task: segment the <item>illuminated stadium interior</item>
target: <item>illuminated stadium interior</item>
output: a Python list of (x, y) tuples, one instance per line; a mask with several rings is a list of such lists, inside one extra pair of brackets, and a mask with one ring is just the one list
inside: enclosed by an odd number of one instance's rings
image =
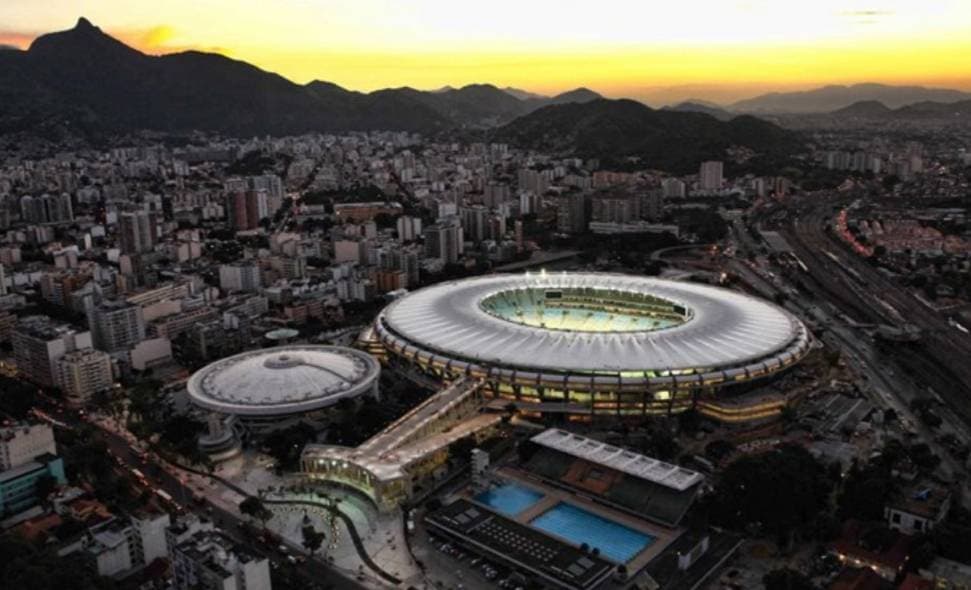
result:
[(677, 303), (648, 293), (591, 287), (556, 289), (526, 288), (500, 291), (481, 300), (480, 305), (486, 312), (501, 319), (531, 327), (577, 332), (635, 332), (660, 330), (682, 324), (690, 319), (691, 313), (689, 309)]

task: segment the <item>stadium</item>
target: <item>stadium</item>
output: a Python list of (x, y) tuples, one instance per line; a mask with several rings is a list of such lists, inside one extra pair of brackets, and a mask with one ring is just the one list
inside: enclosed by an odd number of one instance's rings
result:
[(400, 297), (382, 311), (364, 339), (370, 350), (406, 373), (428, 380), (447, 381), (463, 376), (484, 380), (491, 398), (517, 404), (524, 411), (580, 416), (598, 414), (633, 415), (663, 414), (685, 410), (698, 401), (749, 388), (751, 384), (777, 375), (801, 360), (810, 351), (811, 335), (798, 319), (774, 304), (737, 292), (701, 284), (615, 274), (591, 273), (542, 273), (538, 275), (493, 275), (438, 284)]
[(299, 420), (313, 423), (316, 416), (343, 399), (352, 399), (365, 394), (377, 396), (380, 365), (372, 356), (359, 350), (333, 346), (309, 345), (289, 345), (245, 352), (213, 362), (194, 373), (187, 383), (188, 398), (194, 406), (221, 416), (229, 416), (252, 432), (261, 432), (285, 426)]

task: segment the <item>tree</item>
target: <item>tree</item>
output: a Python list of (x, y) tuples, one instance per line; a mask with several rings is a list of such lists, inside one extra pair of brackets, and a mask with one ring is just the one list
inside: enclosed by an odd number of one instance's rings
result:
[(302, 527), (302, 543), (305, 549), (307, 549), (310, 554), (313, 555), (320, 549), (326, 537), (324, 533), (315, 529), (312, 525), (308, 524)]
[(254, 496), (249, 496), (240, 502), (239, 508), (241, 513), (252, 517), (260, 521), (265, 527), (265, 522), (271, 518), (272, 518), (272, 512), (264, 506), (260, 499)]
[(765, 586), (766, 590), (815, 590), (815, 587), (807, 576), (797, 571), (787, 568), (769, 571), (763, 578), (763, 583)]
[(713, 497), (711, 517), (716, 524), (736, 529), (753, 526), (769, 533), (789, 535), (810, 524), (826, 508), (832, 484), (826, 476), (825, 469), (808, 451), (798, 445), (784, 445), (765, 454), (744, 456), (731, 463), (726, 469)]

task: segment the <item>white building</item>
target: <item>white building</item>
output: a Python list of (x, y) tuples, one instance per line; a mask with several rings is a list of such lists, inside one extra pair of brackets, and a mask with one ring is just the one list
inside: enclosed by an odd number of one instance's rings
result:
[(220, 288), (225, 292), (231, 292), (246, 291), (244, 292), (257, 291), (261, 286), (261, 275), (259, 267), (255, 263), (249, 262), (241, 262), (239, 263), (227, 264), (219, 266), (219, 272)]
[(59, 385), (68, 399), (73, 403), (83, 403), (87, 401), (97, 392), (109, 390), (113, 384), (111, 357), (107, 353), (94, 349), (85, 349), (71, 352), (66, 354), (58, 361), (59, 371), (58, 375)]
[(217, 531), (198, 531), (187, 539), (170, 548), (174, 577), (173, 587), (178, 590), (187, 590), (199, 588), (226, 590), (272, 590), (268, 558), (250, 554)]
[(32, 461), (38, 456), (46, 454), (56, 455), (56, 447), (52, 428), (46, 424), (20, 424), (12, 426), (0, 428), (0, 471), (4, 471), (18, 467)]

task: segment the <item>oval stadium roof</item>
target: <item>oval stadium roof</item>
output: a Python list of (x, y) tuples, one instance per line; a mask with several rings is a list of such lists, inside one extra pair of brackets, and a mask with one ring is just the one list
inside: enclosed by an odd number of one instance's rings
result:
[(354, 397), (372, 390), (380, 373), (379, 363), (368, 354), (354, 349), (332, 346), (304, 345), (291, 345), (245, 352), (213, 362), (192, 375), (187, 386), (191, 401), (196, 405), (219, 413), (249, 416), (275, 416), (311, 411), (334, 404), (342, 398)]
[[(707, 285), (617, 274), (583, 273), (550, 273), (537, 275), (493, 275), (443, 283), (407, 294), (389, 305), (380, 315), (375, 326), (401, 344), (446, 357), (476, 364), (546, 372), (573, 373), (724, 370), (778, 357), (789, 351), (805, 348), (809, 333), (798, 319), (774, 304), (741, 293)], [(588, 327), (578, 330), (535, 326), (497, 316), (484, 308), (481, 301), (504, 291), (536, 290), (551, 291), (577, 289), (612, 291), (636, 297), (647, 295), (662, 299), (684, 309), (684, 320), (658, 329), (597, 331)]]

